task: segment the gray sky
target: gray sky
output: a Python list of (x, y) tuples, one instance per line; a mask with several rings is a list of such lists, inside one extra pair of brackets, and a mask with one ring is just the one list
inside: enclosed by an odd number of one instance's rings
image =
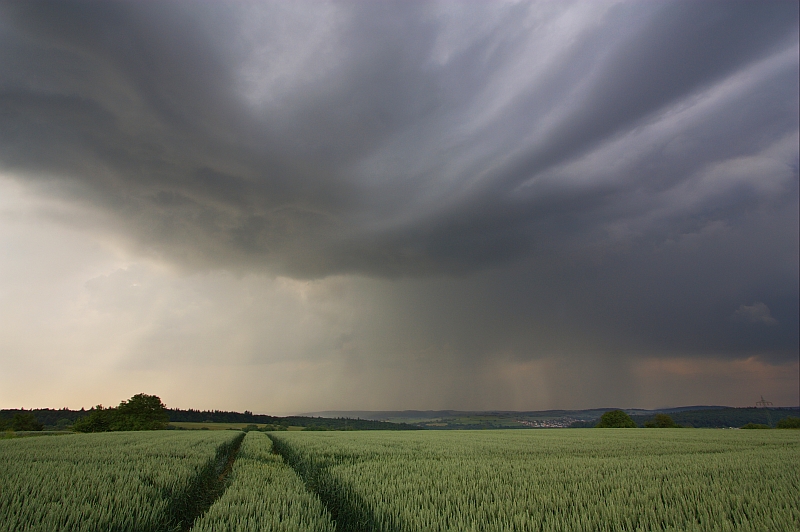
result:
[(798, 3), (782, 2), (47, 2), (0, 2), (0, 408), (111, 405), (140, 392), (157, 394), (170, 406), (282, 413), (337, 409), (519, 409), (672, 406), (694, 404), (753, 405), (762, 394), (777, 405), (798, 405), (798, 141)]

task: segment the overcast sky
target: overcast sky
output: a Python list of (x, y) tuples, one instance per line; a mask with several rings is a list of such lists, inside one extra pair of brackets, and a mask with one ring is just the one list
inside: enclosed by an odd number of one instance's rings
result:
[(0, 408), (110, 405), (141, 392), (159, 395), (168, 406), (284, 413), (340, 409), (517, 409), (676, 406), (698, 404), (753, 406), (762, 396), (778, 405), (798, 405), (798, 245), (799, 87), (798, 2), (749, 2), (493, 2), (355, 1), (0, 2)]

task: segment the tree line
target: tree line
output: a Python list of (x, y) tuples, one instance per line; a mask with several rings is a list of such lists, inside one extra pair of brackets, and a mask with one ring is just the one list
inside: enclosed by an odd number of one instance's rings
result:
[[(20, 410), (0, 410), (0, 431), (75, 430), (85, 432), (128, 430), (145, 430), (169, 428), (168, 422), (243, 423), (266, 426), (263, 430), (286, 430), (290, 426), (303, 427), (307, 430), (422, 430), (423, 427), (402, 423), (358, 419), (297, 416), (278, 417), (249, 412), (185, 410), (167, 408), (156, 395), (137, 394), (127, 401), (122, 401), (119, 406), (110, 408), (99, 405), (88, 410), (50, 409)], [(621, 411), (625, 418), (615, 413), (613, 419), (603, 422), (603, 426), (615, 426), (665, 428), (678, 426), (691, 427), (800, 428), (800, 410), (788, 408), (731, 408), (723, 407), (649, 415), (629, 415)], [(596, 426), (598, 421), (576, 421), (570, 426), (574, 428)]]
[[(621, 410), (612, 410), (604, 413), (594, 427), (599, 428), (636, 428), (640, 426), (634, 420), (631, 416)], [(650, 419), (643, 423), (643, 428), (682, 428), (670, 415), (663, 413), (658, 413)], [(800, 428), (800, 417), (786, 416), (778, 421), (774, 428), (783, 429), (796, 429)], [(773, 427), (767, 424), (749, 422), (739, 427), (745, 429), (768, 429)]]
[(185, 410), (167, 408), (156, 395), (137, 394), (127, 401), (123, 401), (116, 407), (106, 407), (98, 405), (88, 410), (51, 409), (25, 410), (0, 410), (0, 430), (37, 431), (44, 428), (60, 430), (73, 430), (77, 432), (94, 432), (167, 429), (170, 422), (223, 423), (244, 423), (266, 426), (259, 430), (287, 430), (289, 426), (302, 427), (306, 430), (421, 430), (421, 428), (410, 424), (358, 419), (296, 416), (279, 417), (246, 412)]
[(10, 430), (17, 431), (39, 431), (43, 430), (44, 426), (32, 412), (27, 412), (23, 411), (12, 414), (14, 415), (10, 419), (0, 418), (0, 431)]

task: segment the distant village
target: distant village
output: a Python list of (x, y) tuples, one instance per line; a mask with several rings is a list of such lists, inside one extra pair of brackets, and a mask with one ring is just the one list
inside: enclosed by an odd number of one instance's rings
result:
[(541, 420), (536, 420), (532, 421), (528, 420), (514, 420), (517, 422), (528, 427), (535, 428), (567, 428), (574, 422), (580, 420), (570, 417), (560, 417), (562, 418), (557, 418)]

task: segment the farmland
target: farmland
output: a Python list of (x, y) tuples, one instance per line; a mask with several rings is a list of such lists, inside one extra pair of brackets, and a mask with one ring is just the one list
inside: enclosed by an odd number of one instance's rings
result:
[(56, 438), (20, 438), (0, 441), (0, 531), (113, 530), (160, 531), (186, 526), (201, 509), (196, 506), (212, 488), (229, 455), (241, 439), (241, 432), (178, 432), (153, 431), (70, 435)]
[[(242, 433), (235, 431), (166, 431), (75, 435), (57, 438), (26, 438), (0, 441), (0, 530), (157, 530), (306, 531), (310, 532), (361, 531), (706, 530), (800, 530), (800, 510), (795, 496), (800, 490), (800, 431), (576, 429), (527, 431), (301, 432), (248, 433), (235, 455)], [(236, 456), (222, 492), (212, 486), (228, 460)]]
[(263, 531), (307, 532), (333, 532), (335, 527), (329, 514), (318, 498), (307, 490), (301, 480), (290, 467), (286, 465), (280, 457), (272, 453), (272, 441), (263, 433), (253, 432), (246, 437), (231, 473), (230, 484), (224, 494), (192, 528), (193, 532), (234, 531), (238, 532)]
[(589, 430), (442, 432), (377, 434), (359, 433), (273, 434), (277, 448), (319, 494), (347, 530), (416, 531), (475, 530), (800, 530), (800, 512), (796, 496), (800, 489), (800, 434), (794, 431), (775, 431), (765, 435), (744, 431), (599, 429)]

